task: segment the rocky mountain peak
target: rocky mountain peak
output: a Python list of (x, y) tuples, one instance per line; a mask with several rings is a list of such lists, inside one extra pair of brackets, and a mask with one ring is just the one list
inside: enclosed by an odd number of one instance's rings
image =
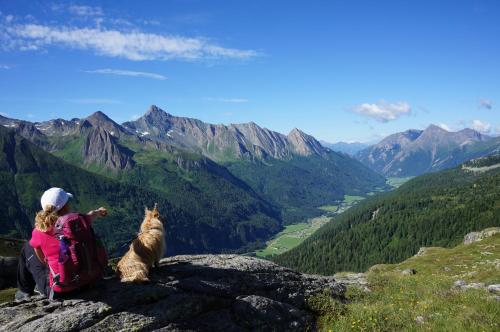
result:
[(104, 165), (111, 169), (116, 170), (128, 169), (132, 167), (134, 163), (132, 157), (132, 153), (127, 149), (121, 146), (117, 141), (115, 134), (110, 133), (105, 128), (98, 126), (100, 127), (92, 127), (86, 137), (82, 149), (82, 157), (87, 164), (91, 164), (94, 163), (100, 165)]
[(442, 132), (448, 132), (447, 130), (439, 126), (432, 124), (430, 124), (424, 131)]
[(80, 124), (81, 128), (82, 127), (86, 126), (85, 122), (90, 123), (92, 127), (98, 128), (102, 128), (106, 131), (113, 136), (119, 137), (123, 135), (127, 135), (128, 131), (123, 127), (114, 121), (101, 111), (97, 111), (83, 120)]
[(325, 150), (321, 144), (312, 136), (305, 133), (297, 128), (293, 128), (287, 136), (287, 138), (294, 148), (296, 152), (300, 155), (306, 156), (314, 154), (320, 154), (318, 155), (324, 154)]
[(166, 121), (164, 120), (172, 117), (172, 116), (162, 109), (155, 105), (151, 105), (144, 115), (143, 118), (150, 120), (162, 121)]

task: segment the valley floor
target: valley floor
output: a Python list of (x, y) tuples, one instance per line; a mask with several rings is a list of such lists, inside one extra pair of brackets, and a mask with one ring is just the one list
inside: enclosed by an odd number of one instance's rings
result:
[(345, 211), (360, 201), (366, 198), (362, 196), (357, 196), (345, 195), (343, 202), (336, 202), (335, 205), (326, 205), (318, 208), (325, 211), (325, 215), (310, 219), (306, 222), (288, 225), (286, 226), (284, 230), (277, 234), (270, 240), (266, 244), (265, 248), (255, 252), (255, 256), (263, 258), (269, 257), (283, 253), (297, 246), (310, 236), (322, 226), (331, 220), (332, 217)]

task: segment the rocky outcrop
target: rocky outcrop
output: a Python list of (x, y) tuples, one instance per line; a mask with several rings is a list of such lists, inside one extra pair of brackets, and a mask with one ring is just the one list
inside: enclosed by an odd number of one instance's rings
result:
[(370, 292), (371, 291), (368, 286), (369, 286), (366, 273), (339, 273), (334, 275), (335, 280), (340, 283), (344, 284), (347, 286), (352, 286), (357, 287), (361, 289), (366, 292)]
[(96, 128), (91, 128), (86, 137), (82, 149), (82, 158), (87, 164), (95, 163), (99, 165), (104, 165), (109, 168), (116, 170), (130, 169), (134, 164), (132, 157), (132, 152), (119, 144), (113, 134), (101, 127), (94, 127)]
[(238, 255), (202, 255), (198, 256), (176, 256), (162, 260), (160, 268), (151, 273), (151, 283), (142, 285), (122, 284), (116, 279), (105, 280), (101, 286), (83, 293), (73, 299), (56, 302), (50, 302), (38, 296), (20, 303), (8, 303), (0, 306), (0, 331), (66, 331), (70, 330), (99, 331), (133, 330), (138, 331), (256, 331), (298, 331), (315, 330), (315, 314), (308, 305), (308, 299), (317, 294), (328, 292), (334, 298), (342, 301), (346, 288), (331, 277), (316, 276), (301, 274), (267, 261)]
[(325, 153), (325, 151), (321, 144), (312, 136), (307, 134), (296, 128), (295, 128), (288, 134), (287, 138), (290, 143), (294, 148), (294, 152), (302, 156), (317, 155), (321, 155)]
[(478, 232), (472, 232), (465, 235), (463, 244), (469, 244), (483, 240), (483, 239), (494, 235), (500, 233), (500, 227), (491, 227), (493, 228), (488, 228), (482, 231)]

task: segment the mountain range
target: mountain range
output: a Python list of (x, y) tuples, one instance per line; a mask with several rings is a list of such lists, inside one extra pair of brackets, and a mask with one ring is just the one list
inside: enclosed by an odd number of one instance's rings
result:
[(392, 134), (381, 141), (358, 152), (355, 156), (360, 161), (374, 170), (386, 176), (397, 177), (415, 176), (425, 173), (437, 171), (456, 166), (461, 163), (471, 159), (487, 155), (500, 149), (500, 137), (491, 137), (468, 128), (455, 132), (449, 132), (435, 125), (431, 125), (424, 130), (408, 130), (404, 132)]
[(194, 184), (166, 175), (176, 193), (172, 194), (129, 182), (119, 181), (91, 172), (70, 164), (40, 148), (14, 132), (0, 126), (0, 210), (0, 235), (18, 238), (29, 238), (35, 213), (40, 210), (39, 199), (44, 190), (52, 186), (62, 187), (75, 195), (72, 206), (79, 211), (85, 212), (100, 206), (108, 206), (109, 214), (107, 218), (98, 220), (96, 229), (103, 238), (110, 252), (114, 255), (122, 253), (136, 233), (143, 216), (143, 207), (158, 203), (165, 224), (169, 255), (187, 253), (217, 252), (240, 249), (256, 245), (282, 228), (278, 210), (263, 200), (244, 185), (237, 186), (218, 178), (210, 183), (215, 187), (211, 196), (197, 189)]
[[(85, 118), (68, 120), (58, 119), (34, 123), (0, 116), (0, 125), (7, 128), (3, 135), (16, 142), (3, 150), (5, 160), (16, 160), (16, 167), (7, 168), (9, 183), (5, 195), (9, 194), (10, 209), (0, 233), (27, 237), (38, 202), (37, 198), (47, 186), (60, 185), (67, 187), (89, 204), (77, 204), (78, 207), (88, 207), (94, 202), (117, 210), (116, 218), (140, 220), (142, 207), (136, 210), (138, 203), (126, 207), (116, 196), (119, 192), (133, 193), (138, 188), (145, 192), (144, 197), (153, 197), (174, 211), (166, 213), (173, 227), (166, 240), (182, 242), (172, 247), (175, 253), (192, 253), (246, 250), (262, 243), (286, 224), (322, 213), (320, 206), (342, 200), (345, 194), (361, 194), (386, 188), (385, 179), (356, 160), (322, 147), (317, 140), (297, 129), (285, 135), (262, 128), (254, 123), (224, 126), (204, 123), (198, 120), (173, 116), (153, 105), (140, 119), (120, 125), (99, 111)], [(137, 222), (128, 222), (121, 232), (107, 234), (110, 249), (119, 251), (118, 244), (134, 234)], [(41, 160), (34, 163), (30, 181), (20, 184), (18, 171), (35, 156), (45, 154), (50, 161)], [(97, 193), (91, 189), (79, 190), (79, 180), (95, 183), (105, 178), (111, 190)], [(68, 177), (58, 171), (67, 167), (75, 165), (70, 174), (73, 185), (68, 187)], [(133, 196), (122, 195), (123, 202), (131, 202)], [(12, 219), (16, 220), (15, 226), (8, 222)]]

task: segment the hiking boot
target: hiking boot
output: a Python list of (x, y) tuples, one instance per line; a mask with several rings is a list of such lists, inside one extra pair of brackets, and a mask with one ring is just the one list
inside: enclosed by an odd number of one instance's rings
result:
[(22, 291), (18, 289), (15, 294), (15, 299), (13, 299), (17, 302), (29, 299), (31, 295), (28, 293)]

